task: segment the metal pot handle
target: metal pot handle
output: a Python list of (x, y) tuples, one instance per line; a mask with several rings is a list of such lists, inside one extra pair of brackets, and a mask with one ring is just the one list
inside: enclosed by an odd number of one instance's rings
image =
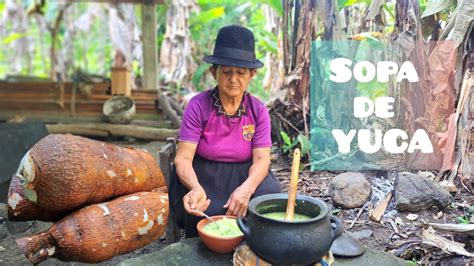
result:
[(237, 217), (237, 224), (240, 229), (242, 232), (246, 237), (250, 235), (250, 228), (247, 226), (246, 221), (247, 223), (247, 218), (243, 218), (239, 217), (238, 219)]
[(331, 223), (331, 231), (333, 238), (334, 239), (341, 235), (343, 232), (343, 225), (342, 221), (338, 218), (334, 216), (329, 216), (329, 219)]

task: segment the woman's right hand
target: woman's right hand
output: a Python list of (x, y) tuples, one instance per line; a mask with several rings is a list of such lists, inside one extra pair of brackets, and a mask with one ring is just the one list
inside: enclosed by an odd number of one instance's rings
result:
[(196, 210), (203, 212), (207, 209), (210, 203), (210, 199), (207, 199), (207, 197), (206, 193), (202, 187), (203, 186), (197, 186), (193, 188), (183, 197), (184, 208), (188, 213), (197, 216), (201, 216), (201, 214), (200, 213), (195, 211)]

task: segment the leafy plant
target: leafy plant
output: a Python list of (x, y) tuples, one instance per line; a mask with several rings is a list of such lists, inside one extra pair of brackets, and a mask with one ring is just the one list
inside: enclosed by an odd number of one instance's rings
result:
[(288, 134), (283, 131), (280, 131), (280, 135), (281, 135), (284, 142), (283, 146), (282, 147), (282, 151), (285, 153), (289, 153), (299, 145), (300, 150), (302, 155), (307, 154), (310, 150), (312, 146), (311, 142), (309, 140), (305, 135), (301, 134), (300, 134), (295, 138), (292, 141), (291, 139), (288, 135)]
[(470, 224), (471, 219), (474, 213), (474, 206), (462, 206), (463, 215), (462, 216), (458, 216), (456, 217), (456, 221), (461, 224)]
[(468, 217), (464, 216), (458, 216), (457, 218), (456, 216), (456, 221), (461, 224), (470, 224), (470, 220), (466, 218)]
[(297, 140), (295, 138), (292, 142), (289, 136), (283, 131), (280, 131), (280, 135), (281, 135), (284, 142), (282, 147), (282, 151), (285, 153), (290, 153), (294, 148), (297, 144)]

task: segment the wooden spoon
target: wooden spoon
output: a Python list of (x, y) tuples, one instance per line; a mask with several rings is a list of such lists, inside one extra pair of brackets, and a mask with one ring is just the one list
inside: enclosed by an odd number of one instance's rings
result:
[(299, 148), (294, 149), (292, 167), (291, 173), (291, 177), (289, 185), (287, 206), (285, 220), (293, 221), (294, 217), (294, 209), (295, 207), (297, 190), (298, 176), (300, 161), (300, 152)]

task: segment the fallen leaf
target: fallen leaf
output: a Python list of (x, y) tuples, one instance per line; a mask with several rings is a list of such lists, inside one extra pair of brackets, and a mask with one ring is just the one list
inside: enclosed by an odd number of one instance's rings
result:
[(422, 242), (425, 244), (431, 245), (439, 248), (448, 253), (454, 253), (466, 256), (473, 257), (474, 257), (474, 253), (469, 252), (465, 250), (464, 245), (458, 242), (449, 240), (437, 235), (436, 234), (434, 229), (430, 226), (430, 227), (422, 232)]
[(7, 249), (2, 246), (0, 246), (0, 252), (3, 251), (4, 251), (6, 250)]
[(411, 221), (417, 220), (416, 219), (420, 216), (416, 214), (411, 214), (411, 213), (407, 215), (406, 218)]

